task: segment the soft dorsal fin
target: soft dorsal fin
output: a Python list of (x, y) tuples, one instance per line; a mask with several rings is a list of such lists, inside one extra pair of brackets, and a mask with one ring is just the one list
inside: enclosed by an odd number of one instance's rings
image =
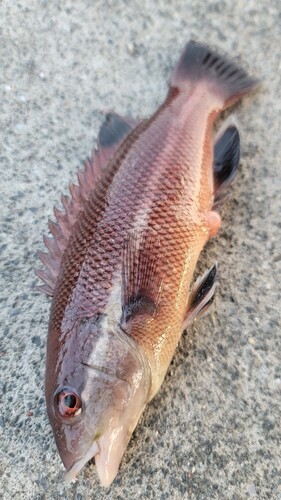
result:
[(110, 112), (106, 114), (105, 119), (100, 129), (97, 141), (98, 148), (103, 163), (107, 164), (108, 162), (114, 155), (124, 140), (129, 134), (140, 122), (139, 120), (136, 120), (130, 117), (123, 117), (114, 112)]
[(157, 236), (150, 233), (140, 235), (134, 232), (129, 235), (124, 244), (122, 271), (122, 315), (121, 324), (127, 323), (131, 320), (142, 315), (152, 315), (156, 312), (161, 290), (161, 281), (157, 267), (156, 252), (152, 250), (157, 248), (157, 242), (155, 246)]
[(121, 143), (128, 134), (135, 128), (139, 121), (133, 119), (129, 117), (122, 117), (115, 112), (111, 112), (106, 114), (105, 120), (100, 129), (98, 137), (99, 148), (102, 149), (103, 148), (107, 149), (118, 146), (119, 147)]
[(124, 118), (114, 113), (109, 113), (100, 130), (97, 142), (99, 148), (93, 150), (90, 158), (85, 161), (84, 170), (79, 170), (77, 174), (78, 181), (78, 185), (70, 184), (69, 188), (70, 196), (62, 195), (61, 200), (64, 210), (60, 210), (56, 207), (53, 208), (56, 222), (49, 220), (49, 229), (54, 238), (50, 238), (44, 235), (43, 239), (48, 251), (47, 253), (39, 251), (38, 255), (40, 259), (45, 265), (47, 269), (35, 271), (37, 275), (45, 284), (38, 287), (39, 290), (51, 296), (53, 295), (57, 277), (59, 273), (62, 256), (66, 247), (73, 228), (76, 222), (85, 202), (89, 199), (90, 193), (94, 190), (103, 170), (119, 148), (126, 137), (133, 129), (137, 122), (130, 118)]

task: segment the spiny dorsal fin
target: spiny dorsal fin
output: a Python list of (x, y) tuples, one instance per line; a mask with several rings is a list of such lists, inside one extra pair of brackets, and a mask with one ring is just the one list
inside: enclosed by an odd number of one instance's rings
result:
[(122, 274), (122, 314), (121, 325), (137, 317), (143, 315), (152, 315), (156, 312), (161, 290), (161, 280), (158, 273), (155, 246), (156, 235), (149, 233), (139, 235), (138, 233), (132, 232), (124, 243)]
[(35, 270), (36, 274), (45, 283), (37, 288), (52, 297), (57, 278), (59, 273), (61, 260), (74, 226), (84, 205), (88, 200), (91, 192), (94, 190), (103, 170), (119, 148), (121, 144), (137, 123), (137, 122), (130, 118), (123, 118), (114, 113), (108, 113), (105, 123), (101, 127), (97, 141), (98, 149), (94, 149), (90, 157), (85, 161), (84, 170), (79, 170), (77, 174), (78, 181), (78, 185), (70, 184), (69, 190), (70, 196), (62, 195), (61, 200), (63, 207), (63, 211), (54, 206), (55, 221), (49, 220), (49, 229), (54, 238), (43, 237), (45, 245), (48, 249), (48, 253), (38, 252), (39, 259), (46, 265), (46, 270)]

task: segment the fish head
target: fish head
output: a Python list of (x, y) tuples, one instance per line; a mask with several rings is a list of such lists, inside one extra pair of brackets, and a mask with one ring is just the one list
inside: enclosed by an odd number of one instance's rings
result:
[(94, 457), (98, 475), (102, 486), (109, 486), (116, 476), (124, 452), (148, 399), (150, 384), (150, 369), (144, 355), (129, 337), (116, 325), (112, 326), (106, 321), (92, 319), (79, 322), (67, 336), (60, 346), (60, 352), (56, 359), (56, 369), (54, 369), (54, 353), (49, 345), (47, 351), (46, 398), (49, 419), (52, 426), (59, 454), (66, 469), (66, 482), (74, 481), (77, 474), (87, 462)]

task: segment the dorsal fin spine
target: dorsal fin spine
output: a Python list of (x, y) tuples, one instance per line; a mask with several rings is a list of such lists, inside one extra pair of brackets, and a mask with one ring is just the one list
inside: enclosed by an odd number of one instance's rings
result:
[[(54, 206), (54, 214), (57, 222), (49, 220), (48, 226), (53, 238), (43, 237), (44, 242), (49, 252), (50, 253), (39, 252), (39, 257), (46, 266), (47, 270), (36, 270), (36, 274), (46, 283), (39, 289), (49, 295), (53, 294), (59, 272), (61, 260), (74, 226), (83, 207), (89, 199), (90, 194), (94, 189), (103, 169), (123, 142), (126, 136), (133, 129), (133, 121), (120, 117), (115, 114), (111, 114), (114, 119), (112, 126), (108, 123), (103, 128), (103, 140), (110, 138), (115, 139), (109, 147), (101, 146), (97, 149), (92, 150), (90, 158), (86, 159), (84, 166), (84, 170), (79, 170), (77, 174), (78, 181), (78, 185), (71, 183), (69, 187), (70, 195), (61, 195), (61, 200), (64, 210), (61, 210)], [(119, 133), (119, 137), (111, 133)], [(97, 143), (100, 144), (100, 134)]]

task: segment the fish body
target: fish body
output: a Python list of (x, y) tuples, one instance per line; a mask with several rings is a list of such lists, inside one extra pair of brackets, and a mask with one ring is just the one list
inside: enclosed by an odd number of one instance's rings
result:
[(182, 332), (192, 320), (206, 310), (212, 302), (215, 287), (216, 265), (189, 289), (200, 252), (208, 239), (216, 233), (220, 225), (220, 217), (214, 208), (223, 201), (226, 188), (234, 176), (239, 160), (239, 135), (235, 125), (230, 125), (219, 134), (214, 147), (213, 125), (220, 112), (256, 86), (256, 81), (251, 79), (235, 65), (203, 45), (189, 41), (173, 73), (167, 98), (151, 118), (138, 122), (111, 114), (101, 129), (98, 140), (98, 148), (86, 163), (84, 172), (78, 173), (79, 187), (71, 186), (71, 198), (63, 197), (64, 212), (55, 211), (57, 223), (49, 223), (54, 240), (45, 238), (49, 253), (40, 255), (48, 270), (37, 272), (46, 284), (42, 287), (52, 298), (47, 349), (46, 380), (46, 399), (49, 417), (61, 457), (67, 469), (68, 480), (73, 479), (85, 463), (94, 456), (101, 483), (107, 487), (116, 476), (122, 456), (133, 431), (147, 403), (159, 390)]

